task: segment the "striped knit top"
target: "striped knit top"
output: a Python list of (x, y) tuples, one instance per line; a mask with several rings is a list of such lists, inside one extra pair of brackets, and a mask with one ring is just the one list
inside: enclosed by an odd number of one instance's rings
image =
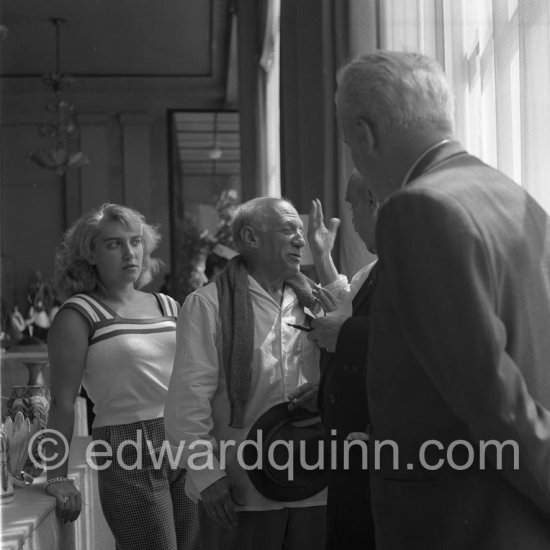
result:
[(176, 301), (163, 294), (155, 293), (160, 308), (159, 317), (142, 319), (121, 318), (103, 302), (86, 294), (77, 294), (66, 300), (61, 308), (71, 308), (79, 312), (91, 326), (88, 350), (82, 383), (94, 404), (94, 427), (123, 424), (162, 417), (166, 395), (173, 365), (176, 341), (176, 323), (179, 307)]

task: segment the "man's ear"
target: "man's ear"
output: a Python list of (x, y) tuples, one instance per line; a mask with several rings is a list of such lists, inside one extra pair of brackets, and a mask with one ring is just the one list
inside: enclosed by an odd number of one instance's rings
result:
[(355, 128), (361, 140), (364, 144), (369, 154), (373, 152), (378, 145), (374, 128), (372, 124), (365, 118), (360, 116), (355, 119)]
[(243, 244), (247, 247), (252, 248), (256, 248), (259, 246), (258, 237), (253, 227), (245, 225), (241, 230), (241, 237)]

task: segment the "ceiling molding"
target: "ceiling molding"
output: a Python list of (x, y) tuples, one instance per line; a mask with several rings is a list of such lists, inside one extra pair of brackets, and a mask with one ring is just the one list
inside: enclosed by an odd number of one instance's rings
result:
[(92, 2), (77, 2), (69, 0), (4, 0), (0, 14), (0, 23), (8, 29), (6, 38), (2, 41), (0, 53), (0, 75), (3, 80), (40, 80), (43, 74), (55, 71), (55, 28), (49, 17), (60, 17), (67, 21), (60, 26), (60, 71), (75, 77), (77, 81), (96, 79), (107, 85), (110, 79), (129, 78), (134, 84), (149, 80), (161, 82), (172, 79), (179, 85), (182, 80), (211, 79), (211, 86), (222, 80), (225, 84), (229, 38), (229, 0), (163, 0), (161, 4), (147, 0), (96, 0)]

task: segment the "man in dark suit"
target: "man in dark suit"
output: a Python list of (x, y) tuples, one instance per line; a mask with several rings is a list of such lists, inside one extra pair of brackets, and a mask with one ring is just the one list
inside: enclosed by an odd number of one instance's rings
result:
[[(368, 470), (363, 467), (363, 453), (361, 447), (354, 446), (349, 453), (349, 465), (344, 464), (344, 442), (349, 433), (364, 431), (368, 422), (368, 413), (365, 380), (366, 350), (364, 340), (375, 277), (375, 262), (367, 265), (356, 274), (349, 285), (344, 276), (338, 274), (331, 255), (339, 223), (339, 219), (333, 218), (325, 226), (321, 202), (314, 200), (311, 208), (308, 229), (308, 238), (314, 261), (321, 284), (338, 299), (339, 305), (337, 310), (320, 321), (312, 339), (323, 338), (323, 345), (330, 350), (322, 349), (318, 403), (328, 440), (338, 442), (336, 456), (331, 456), (331, 460), (335, 460), (335, 467), (330, 472), (327, 503), (327, 550), (337, 550), (374, 549), (374, 530), (370, 508)], [(359, 173), (354, 173), (348, 182), (346, 200), (351, 207), (354, 229), (370, 252), (374, 252), (374, 229), (378, 204)]]
[(550, 218), (537, 202), (513, 181), (466, 152), (453, 138), (452, 96), (443, 72), (434, 60), (411, 52), (378, 52), (357, 58), (340, 72), (336, 102), (339, 121), (355, 164), (381, 203), (375, 232), (379, 269), (368, 329), (367, 389), (371, 426), (369, 430), (371, 498), (378, 549), (467, 550), (550, 549)]

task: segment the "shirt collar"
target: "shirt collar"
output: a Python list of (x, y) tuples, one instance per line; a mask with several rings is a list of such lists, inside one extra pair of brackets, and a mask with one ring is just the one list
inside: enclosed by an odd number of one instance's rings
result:
[(259, 295), (271, 302), (283, 311), (292, 306), (298, 301), (297, 296), (289, 285), (283, 285), (282, 303), (280, 304), (264, 289), (257, 280), (249, 274), (248, 276), (249, 286), (249, 290), (254, 294)]

